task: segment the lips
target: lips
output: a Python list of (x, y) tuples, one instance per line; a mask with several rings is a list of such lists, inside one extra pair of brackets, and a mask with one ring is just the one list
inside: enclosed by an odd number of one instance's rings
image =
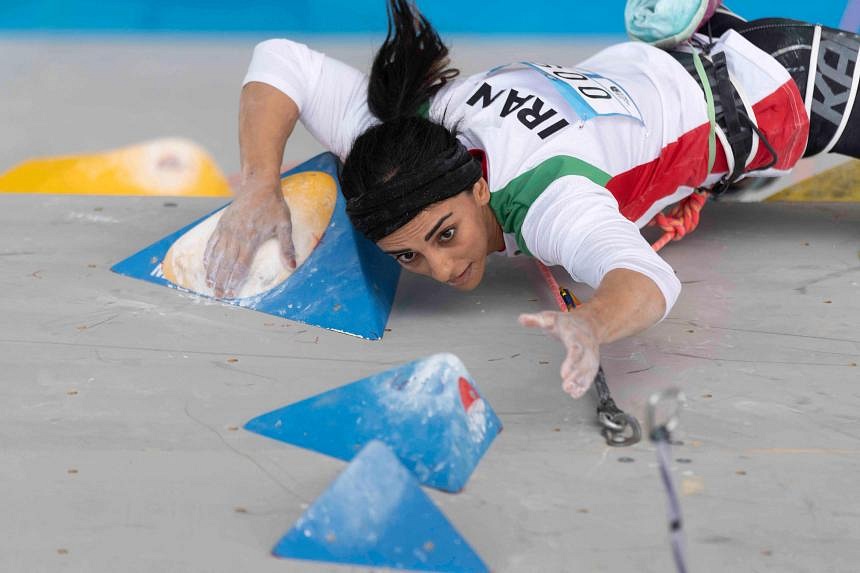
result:
[(464, 270), (461, 274), (454, 278), (448, 281), (448, 285), (449, 284), (453, 286), (459, 286), (467, 282), (471, 274), (472, 264), (470, 263)]

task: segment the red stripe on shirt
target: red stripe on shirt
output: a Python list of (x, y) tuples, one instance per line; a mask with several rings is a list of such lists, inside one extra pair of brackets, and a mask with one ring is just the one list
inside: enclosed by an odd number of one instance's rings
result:
[[(752, 106), (757, 125), (777, 152), (778, 158), (777, 163), (771, 168), (786, 171), (792, 168), (803, 155), (806, 147), (809, 131), (809, 122), (800, 93), (794, 81), (790, 80)], [(767, 148), (760, 142), (755, 158), (744, 171), (748, 172), (767, 165), (773, 160)], [(722, 146), (718, 145), (717, 156), (711, 173), (720, 174), (728, 172), (728, 162)]]
[[(777, 152), (778, 159), (773, 169), (790, 170), (802, 156), (805, 150), (809, 133), (809, 120), (799, 91), (794, 81), (790, 80), (768, 96), (753, 105), (757, 125)], [(772, 160), (772, 156), (764, 145), (760, 143), (757, 153), (747, 170), (764, 167)]]
[[(684, 134), (676, 141), (663, 148), (659, 157), (650, 162), (633, 168), (612, 178), (606, 185), (618, 201), (621, 213), (630, 220), (636, 221), (657, 201), (676, 192), (680, 186), (696, 187), (704, 181), (707, 173), (708, 123)], [(809, 131), (809, 121), (798, 89), (793, 80), (789, 81), (752, 106), (758, 126), (777, 153), (777, 161), (773, 169), (790, 170), (804, 154)], [(747, 168), (747, 172), (767, 165), (773, 159), (766, 146), (760, 143), (755, 157)], [(725, 152), (718, 141), (717, 152), (712, 173), (725, 173), (728, 169)]]
[(610, 179), (606, 186), (618, 201), (620, 212), (628, 219), (634, 221), (641, 217), (657, 200), (672, 194), (681, 186), (697, 187), (706, 177), (708, 165), (708, 146), (709, 124), (706, 123), (684, 134), (675, 141), (664, 147), (657, 158), (647, 163), (635, 167)]

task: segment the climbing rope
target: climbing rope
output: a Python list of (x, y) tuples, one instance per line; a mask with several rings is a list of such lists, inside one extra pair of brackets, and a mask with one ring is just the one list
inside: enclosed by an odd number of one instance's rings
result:
[[(632, 446), (641, 440), (641, 430), (638, 420), (633, 416), (626, 413), (618, 407), (611, 396), (603, 369), (600, 365), (593, 385), (598, 396), (597, 417), (602, 428), (601, 433), (609, 446), (616, 447)], [(581, 301), (574, 296), (569, 290), (560, 286), (550, 270), (540, 261), (536, 260), (537, 267), (552, 292), (561, 311), (566, 312), (573, 310)]]
[(664, 234), (652, 244), (653, 251), (658, 251), (670, 241), (677, 241), (683, 238), (687, 233), (691, 232), (698, 226), (701, 211), (711, 194), (705, 190), (698, 190), (672, 207), (668, 213), (659, 213), (653, 217), (647, 226), (656, 226), (663, 230)]
[[(682, 525), (682, 517), (680, 504), (670, 471), (671, 453), (671, 433), (678, 425), (680, 408), (684, 400), (684, 396), (676, 389), (670, 389), (650, 396), (647, 411), (647, 420), (650, 440), (655, 444), (658, 464), (661, 477), (667, 496), (667, 513), (669, 522), (670, 542), (677, 571), (681, 573), (686, 573), (685, 546)], [(666, 415), (658, 411), (665, 407), (669, 405), (670, 410)]]

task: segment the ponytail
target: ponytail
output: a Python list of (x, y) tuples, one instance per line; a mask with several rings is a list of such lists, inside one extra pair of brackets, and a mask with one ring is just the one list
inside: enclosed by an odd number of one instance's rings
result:
[(458, 75), (459, 71), (449, 67), (448, 49), (426, 18), (407, 0), (388, 0), (389, 23), (387, 37), (375, 56), (368, 84), (368, 108), (381, 122), (369, 128), (355, 140), (341, 170), (341, 189), (347, 202), (346, 210), (355, 228), (374, 243), (405, 225), (429, 205), (468, 190), (482, 177), (481, 167), (458, 140), (454, 131), (421, 115), (422, 110), (441, 87)]
[(401, 117), (416, 115), (434, 94), (450, 80), (459, 75), (459, 70), (449, 67), (448, 49), (428, 20), (407, 0), (388, 0), (388, 32), (385, 40), (374, 58), (368, 85), (368, 105), (370, 110), (380, 121), (384, 122)]

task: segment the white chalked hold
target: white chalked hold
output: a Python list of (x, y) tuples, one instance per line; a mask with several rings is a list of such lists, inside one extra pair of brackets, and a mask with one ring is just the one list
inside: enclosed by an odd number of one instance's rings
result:
[[(332, 177), (322, 172), (304, 172), (284, 178), (281, 184), (285, 199), (290, 209), (292, 224), (292, 237), (295, 249), (297, 265), (301, 265), (310, 255), (321, 239), (330, 221), (336, 201), (336, 183)], [(167, 252), (162, 265), (164, 278), (181, 287), (199, 294), (214, 296), (213, 289), (206, 284), (206, 271), (203, 260), (207, 244), (223, 213), (223, 209), (200, 223), (177, 240)], [(236, 298), (244, 298), (258, 295), (275, 287), (286, 280), (294, 271), (286, 266), (281, 256), (279, 242), (273, 237), (262, 244), (253, 259), (248, 277), (239, 290)]]

